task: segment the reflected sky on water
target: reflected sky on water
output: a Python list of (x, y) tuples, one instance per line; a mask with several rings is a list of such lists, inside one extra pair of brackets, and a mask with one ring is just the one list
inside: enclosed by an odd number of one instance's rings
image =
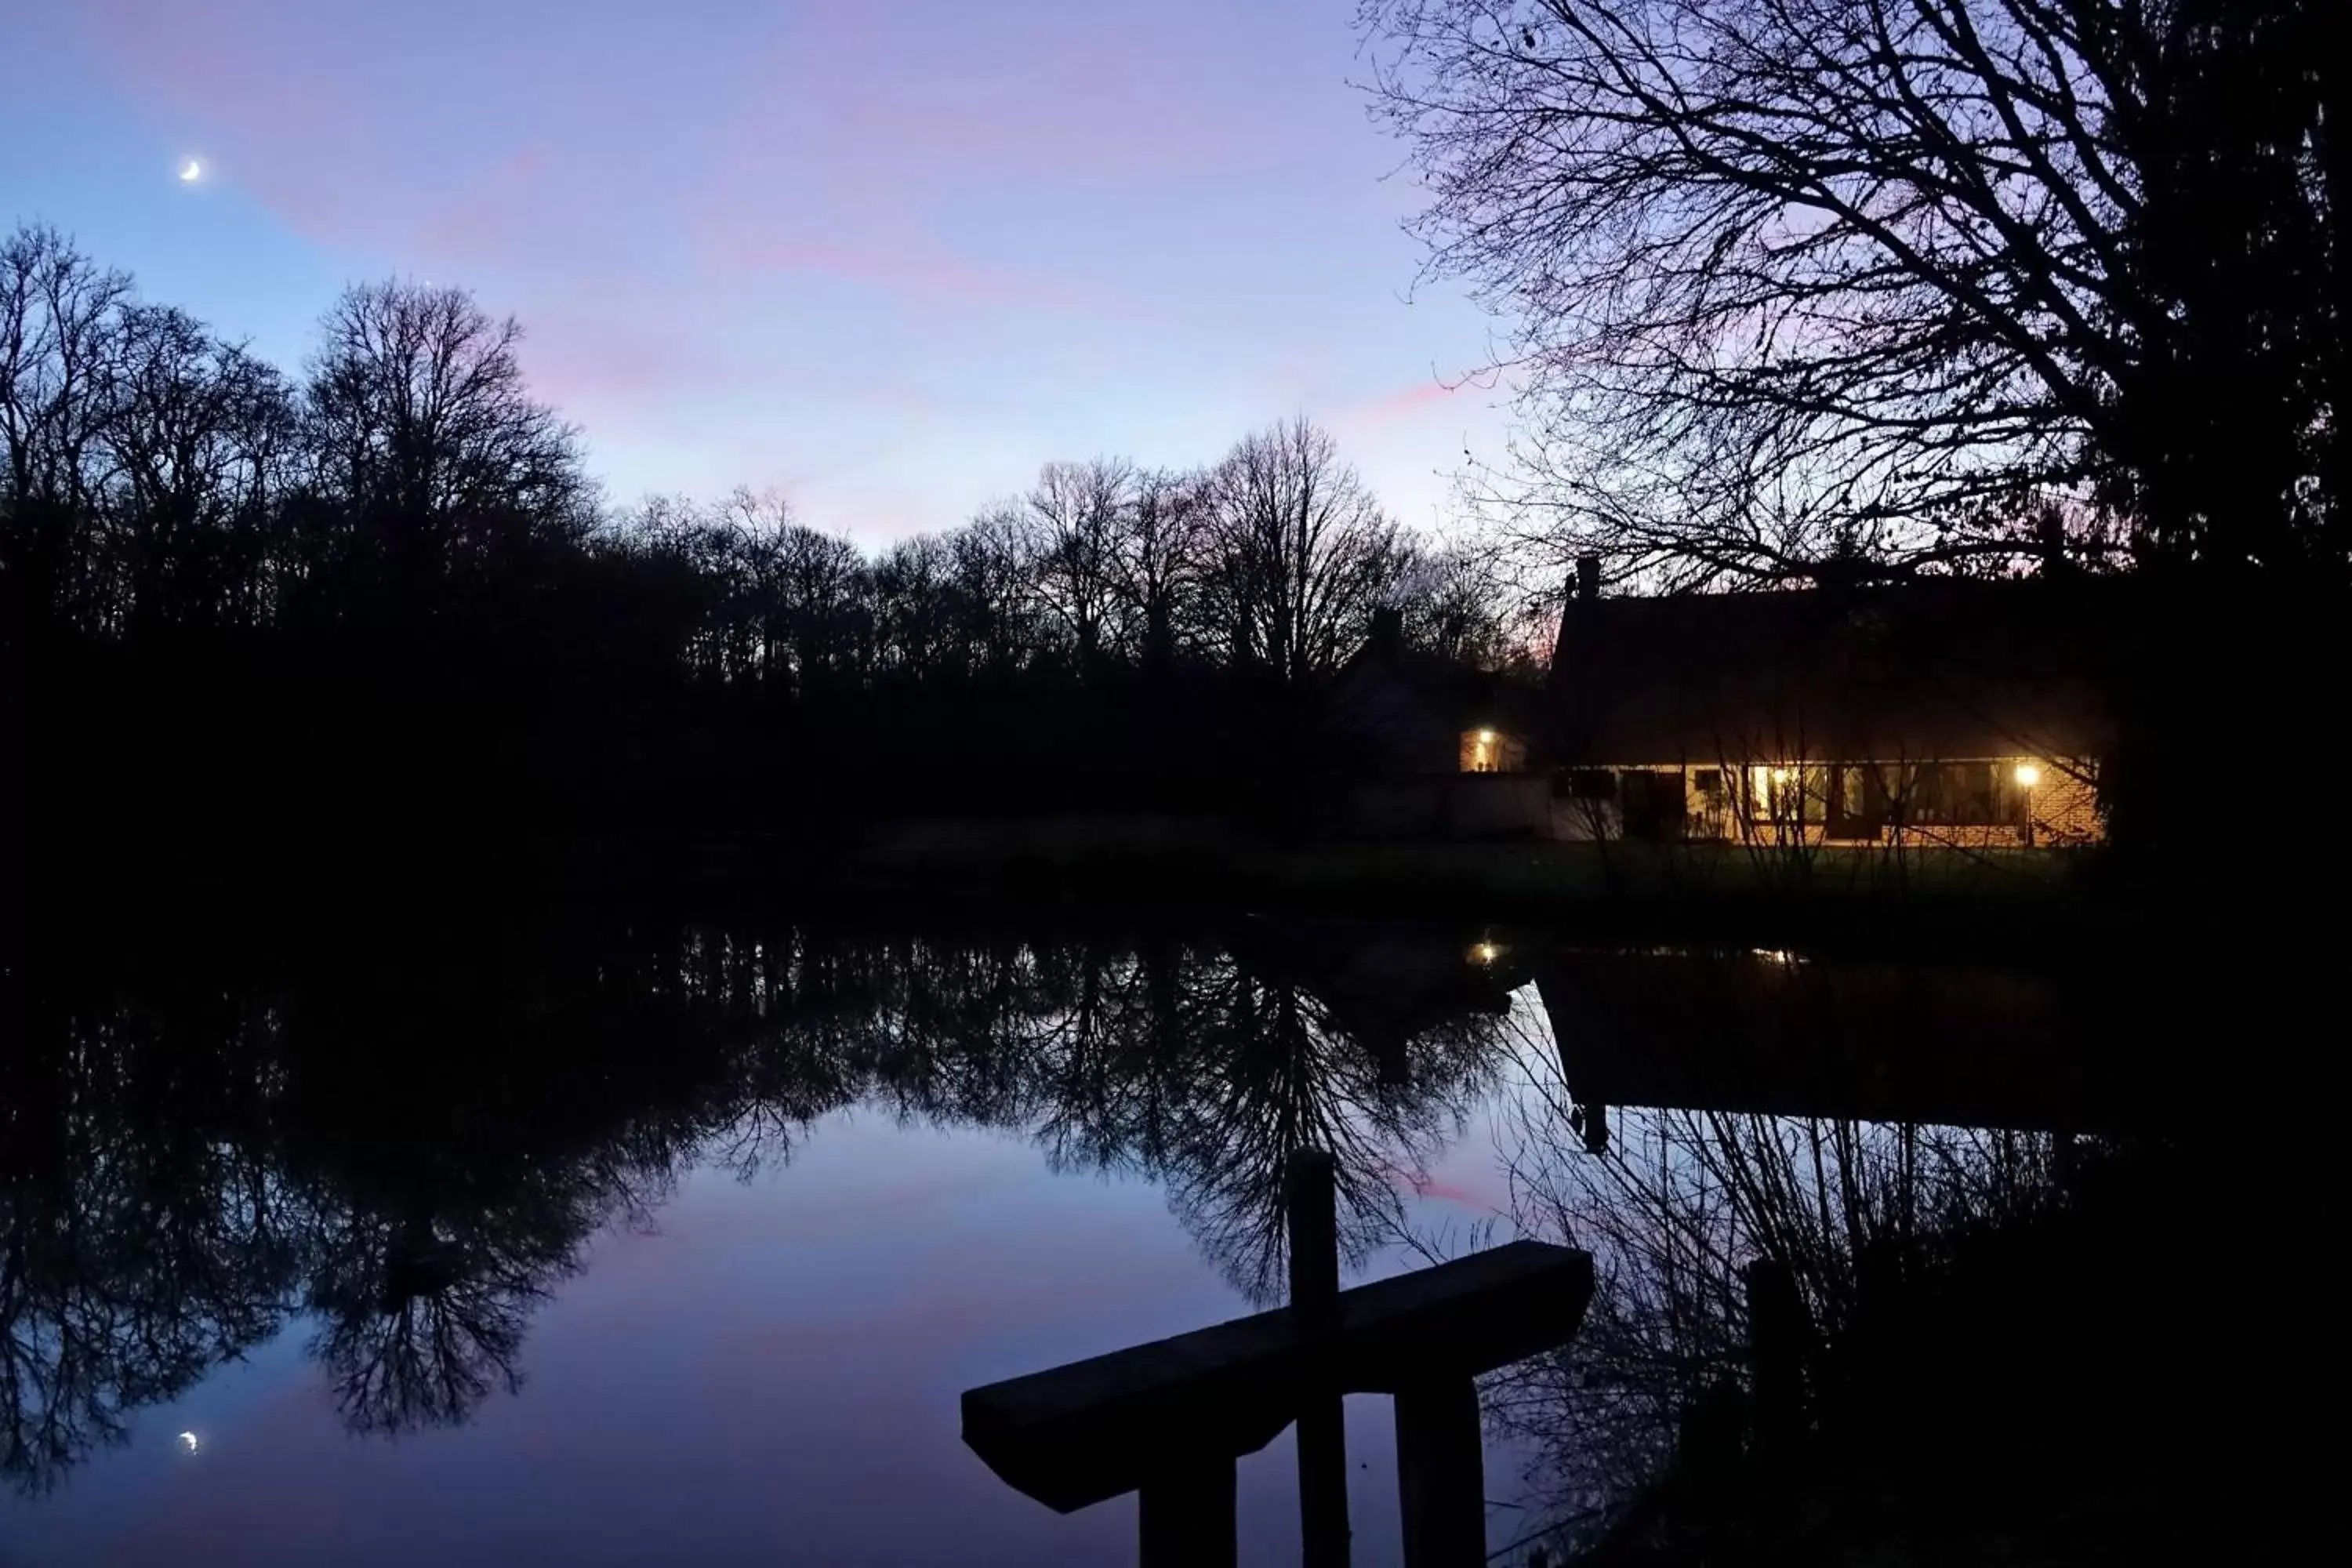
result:
[[(1304, 1143), (1336, 1152), (1348, 1279), (1367, 1279), (1525, 1226), (1588, 1230), (1549, 1162), (1593, 1156), (1587, 1115), (1656, 1138), (1623, 1104), (1683, 1105), (1692, 1084), (1778, 1083), (1777, 1112), (1801, 1081), (1833, 1113), (1983, 1104), (1986, 1077), (1913, 1067), (1895, 1078), (1846, 1052), (1790, 1058), (1782, 1028), (1752, 1029), (1761, 1052), (1662, 1066), (1644, 1038), (1720, 1035), (1727, 1018), (1827, 1007), (1882, 1033), (1924, 994), (1949, 1024), (1956, 996), (1976, 997), (2013, 1037), (2064, 1022), (2038, 981), (1861, 978), (1828, 1002), (1785, 952), (1614, 956), (1494, 931), (1246, 921), (1216, 934), (853, 935), (788, 926), (445, 931), (431, 940), (310, 934), (264, 955), (123, 955), (58, 969), (26, 1009), (31, 1026), (9, 1060), (0, 1291), (0, 1563), (248, 1563), (1129, 1561), (1132, 1499), (1061, 1518), (1000, 1484), (958, 1440), (961, 1390), (1278, 1303), (1281, 1161)], [(1349, 1416), (1358, 1563), (1394, 1561), (1395, 1491), (1386, 1401), (1355, 1399)], [(1496, 1436), (1488, 1462), (1496, 1546), (1563, 1494), (1558, 1446), (1521, 1430)], [(1244, 1560), (1296, 1561), (1296, 1505), (1287, 1437), (1240, 1467)], [(2046, 1096), (2008, 1120), (2045, 1126)], [(1961, 1011), (1963, 1038), (1994, 1026)]]

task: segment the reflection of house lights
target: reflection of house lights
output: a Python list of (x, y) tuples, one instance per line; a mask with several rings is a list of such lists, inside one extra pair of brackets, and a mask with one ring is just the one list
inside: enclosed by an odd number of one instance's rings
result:
[(2041, 782), (2041, 770), (2037, 764), (2030, 762), (2022, 762), (2016, 765), (2013, 774), (2016, 784), (2021, 787), (2029, 789), (2035, 787)]
[(1792, 966), (1801, 961), (1795, 952), (1786, 950), (1772, 950), (1752, 949), (1751, 955), (1765, 963), (1781, 966)]

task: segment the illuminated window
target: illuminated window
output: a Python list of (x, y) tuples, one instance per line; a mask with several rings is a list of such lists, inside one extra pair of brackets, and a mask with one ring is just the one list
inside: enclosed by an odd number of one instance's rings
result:
[(1460, 738), (1459, 770), (1465, 773), (1507, 773), (1523, 771), (1526, 761), (1526, 744), (1519, 737), (1492, 728), (1482, 727), (1463, 731)]
[(1824, 820), (1831, 786), (1831, 770), (1824, 764), (1756, 764), (1747, 768), (1750, 803), (1747, 808), (1755, 819), (1781, 825), (1819, 824)]

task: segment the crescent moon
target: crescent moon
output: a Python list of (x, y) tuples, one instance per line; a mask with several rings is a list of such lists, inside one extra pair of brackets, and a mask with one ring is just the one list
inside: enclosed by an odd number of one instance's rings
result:
[(191, 158), (186, 160), (179, 172), (179, 179), (185, 183), (194, 183), (201, 177), (203, 170), (200, 161)]

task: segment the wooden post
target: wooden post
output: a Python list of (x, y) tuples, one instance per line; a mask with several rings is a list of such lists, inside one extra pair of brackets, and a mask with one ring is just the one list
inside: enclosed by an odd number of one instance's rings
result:
[(1803, 1363), (1811, 1331), (1810, 1318), (1792, 1273), (1783, 1262), (1760, 1258), (1748, 1265), (1745, 1273), (1756, 1434), (1762, 1457), (1769, 1465), (1784, 1462), (1801, 1438), (1804, 1426)]
[[(1285, 1173), (1289, 1258), (1290, 1313), (1303, 1330), (1328, 1330), (1336, 1319), (1339, 1281), (1335, 1173), (1331, 1156), (1325, 1151), (1303, 1148), (1290, 1155)], [(1296, 1436), (1304, 1568), (1348, 1568), (1349, 1551), (1343, 1399), (1337, 1391), (1307, 1396), (1297, 1414)]]
[(1295, 1319), (1319, 1326), (1328, 1325), (1338, 1293), (1339, 1267), (1336, 1226), (1336, 1183), (1333, 1161), (1328, 1152), (1309, 1148), (1293, 1152), (1286, 1164), (1286, 1198), (1288, 1237), (1290, 1304)]
[(1399, 1390), (1395, 1396), (1396, 1437), (1405, 1568), (1483, 1568), (1486, 1553), (1482, 1439), (1475, 1380), (1459, 1376)]
[(1232, 1455), (1191, 1458), (1181, 1468), (1166, 1471), (1147, 1481), (1139, 1491), (1139, 1558), (1140, 1568), (1232, 1568), (1236, 1562), (1235, 1464)]

